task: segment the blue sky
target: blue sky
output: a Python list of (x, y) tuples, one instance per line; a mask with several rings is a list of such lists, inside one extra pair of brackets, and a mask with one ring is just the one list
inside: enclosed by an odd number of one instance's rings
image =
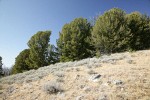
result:
[(14, 64), (15, 61), (15, 57), (23, 50), (27, 48), (28, 48), (27, 43), (31, 36), (35, 34), (35, 33), (39, 31), (50, 30), (52, 31), (52, 34), (50, 38), (50, 42), (53, 44), (56, 44), (56, 39), (57, 39), (62, 28), (65, 23), (69, 23), (71, 21), (75, 18), (79, 17), (83, 17), (89, 19), (92, 17), (97, 15), (98, 13), (103, 14), (103, 12), (112, 8), (117, 7), (122, 9), (128, 13), (135, 11), (138, 11), (144, 14), (146, 14), (150, 15), (150, 0), (0, 0), (0, 54), (3, 58), (3, 62), (5, 66), (9, 67)]

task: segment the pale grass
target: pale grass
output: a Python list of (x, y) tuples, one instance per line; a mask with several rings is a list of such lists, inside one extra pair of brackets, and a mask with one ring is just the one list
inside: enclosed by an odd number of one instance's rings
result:
[[(7, 87), (8, 89), (9, 85), (5, 84), (5, 87), (3, 88), (3, 92), (0, 96), (0, 100), (3, 100), (4, 97), (7, 100), (55, 100), (76, 100), (76, 98), (82, 96), (83, 100), (97, 100), (102, 97), (106, 97), (107, 99), (108, 100), (150, 100), (150, 50), (143, 50), (145, 51), (140, 51), (131, 53), (125, 52), (127, 53), (116, 54), (110, 55), (110, 57), (115, 56), (121, 57), (119, 58), (121, 59), (116, 58), (115, 63), (115, 64), (110, 62), (114, 61), (107, 56), (106, 57), (107, 59), (103, 58), (103, 64), (100, 59), (99, 62), (101, 66), (102, 67), (93, 67), (90, 69), (95, 71), (102, 76), (98, 82), (93, 82), (89, 80), (89, 79), (91, 75), (87, 73), (89, 70), (86, 65), (88, 60), (84, 60), (84, 63), (80, 62), (75, 65), (81, 65), (79, 66), (71, 66), (72, 62), (68, 63), (70, 67), (63, 67), (67, 65), (65, 64), (62, 65), (64, 66), (59, 69), (58, 66), (56, 72), (60, 73), (61, 68), (65, 69), (63, 73), (63, 79), (64, 81), (60, 83), (64, 90), (64, 92), (55, 94), (49, 94), (45, 93), (42, 89), (42, 87), (45, 83), (53, 81), (57, 81), (58, 77), (58, 76), (52, 73), (50, 73), (43, 77), (35, 81), (31, 81), (30, 83), (21, 83), (19, 84), (15, 83), (11, 85), (11, 86), (15, 87), (15, 90), (11, 93), (7, 94)], [(121, 80), (123, 83), (120, 85), (116, 85), (112, 83), (115, 80)], [(80, 71), (72, 70), (71, 69), (71, 68), (75, 69), (79, 67)], [(131, 60), (134, 62), (132, 63), (128, 63), (127, 60)], [(97, 59), (95, 59), (90, 60), (97, 63)], [(89, 88), (89, 91), (85, 91), (86, 88)], [(61, 63), (56, 65), (61, 66)], [(43, 69), (43, 71), (47, 71), (44, 68)]]

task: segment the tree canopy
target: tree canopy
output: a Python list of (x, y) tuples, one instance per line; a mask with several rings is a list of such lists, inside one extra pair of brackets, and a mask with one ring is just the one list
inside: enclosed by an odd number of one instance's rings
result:
[(124, 51), (126, 50), (126, 46), (127, 46), (129, 31), (130, 33), (128, 26), (127, 27), (127, 22), (125, 18), (126, 13), (122, 10), (117, 8), (114, 8), (106, 12), (102, 15), (97, 18), (99, 19), (97, 19), (94, 27), (93, 28), (92, 35), (92, 39), (94, 43), (95, 47), (97, 51), (97, 55), (100, 55), (100, 53), (110, 53)]
[(3, 73), (2, 64), (3, 66), (2, 61), (2, 57), (0, 55), (0, 77), (1, 77)]
[(129, 46), (131, 50), (135, 50), (148, 49), (150, 46), (150, 23), (149, 25), (150, 21), (150, 18), (146, 15), (142, 15), (142, 14), (138, 12), (134, 12), (130, 14), (127, 14), (126, 16), (128, 23), (127, 23), (130, 30), (130, 35)]
[(29, 59), (26, 61), (27, 65), (34, 69), (36, 69), (40, 67), (42, 67), (48, 65), (48, 49), (49, 43), (51, 32), (52, 31), (41, 31), (37, 32), (35, 35), (34, 34), (28, 42), (28, 45), (30, 49), (30, 52)]
[(21, 73), (25, 71), (31, 70), (30, 69), (30, 67), (26, 64), (26, 60), (30, 59), (29, 58), (30, 50), (28, 49), (26, 49), (21, 52), (20, 53), (15, 59), (15, 64), (12, 69), (12, 74)]
[[(24, 72), (25, 71), (31, 69), (37, 69), (40, 67), (46, 66), (50, 64), (54, 64), (61, 61), (62, 62), (73, 61), (95, 56), (95, 55), (99, 56), (102, 54), (112, 53), (119, 52), (134, 50), (138, 50), (149, 49), (150, 47), (150, 17), (144, 14), (142, 14), (138, 12), (133, 12), (129, 14), (126, 14), (126, 12), (118, 8), (114, 8), (107, 11), (103, 14), (96, 17), (95, 18), (92, 24), (86, 19), (84, 18), (77, 18), (72, 21), (71, 22), (64, 25), (62, 29), (59, 33), (59, 37), (57, 41), (57, 46), (54, 45), (49, 43), (50, 39), (51, 31), (40, 31), (33, 35), (29, 41), (28, 42), (29, 49), (26, 49), (21, 52), (16, 58), (15, 64), (13, 68), (12, 68), (14, 73)], [(2, 59), (0, 56), (0, 74), (2, 71)]]
[(90, 42), (91, 31), (91, 27), (92, 28), (90, 24), (87, 20), (88, 19), (81, 18), (77, 18), (75, 19), (71, 22), (67, 24), (64, 25), (61, 32), (60, 31), (58, 42), (57, 40), (57, 44), (60, 54), (61, 54), (60, 57), (60, 61), (71, 61), (78, 60), (92, 56), (91, 55), (91, 53), (92, 47), (89, 42)]
[(54, 64), (58, 62), (59, 62), (59, 56), (58, 47), (57, 49), (54, 45), (50, 45), (49, 43), (48, 50), (48, 64)]

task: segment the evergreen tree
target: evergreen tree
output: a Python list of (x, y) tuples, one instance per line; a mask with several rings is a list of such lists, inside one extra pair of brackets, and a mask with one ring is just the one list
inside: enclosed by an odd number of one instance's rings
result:
[(94, 46), (90, 45), (91, 30), (91, 26), (89, 22), (88, 23), (87, 19), (81, 18), (77, 18), (70, 23), (64, 25), (61, 32), (60, 31), (58, 42), (57, 40), (57, 44), (60, 54), (61, 54), (60, 59), (60, 60), (64, 62), (65, 61), (70, 61), (79, 60), (85, 58), (90, 57), (92, 56), (91, 51), (92, 49), (93, 51), (93, 47)]
[(3, 73), (2, 64), (3, 66), (2, 61), (2, 57), (0, 55), (0, 77), (3, 76)]
[(48, 64), (54, 64), (58, 62), (59, 62), (59, 56), (58, 47), (57, 49), (54, 45), (50, 45), (49, 43), (48, 50)]
[(15, 59), (15, 64), (12, 69), (12, 74), (22, 73), (22, 72), (30, 70), (29, 66), (26, 64), (26, 60), (30, 59), (29, 58), (30, 50), (28, 49), (26, 49), (22, 51)]
[(101, 53), (111, 53), (125, 51), (127, 48), (128, 39), (129, 31), (127, 24), (126, 18), (125, 17), (126, 13), (120, 9), (116, 8), (114, 8), (106, 12), (102, 15), (97, 18), (99, 19), (97, 19), (94, 27), (93, 28), (92, 35), (92, 39), (94, 44), (97, 51), (97, 56), (100, 56)]
[(50, 39), (51, 31), (40, 31), (38, 32), (34, 35), (32, 36), (28, 43), (29, 49), (30, 47), (30, 52), (29, 59), (26, 61), (27, 65), (34, 69), (36, 69), (40, 67), (42, 67), (48, 65), (48, 47), (49, 43), (48, 45)]
[(128, 23), (128, 27), (129, 27), (131, 31), (130, 32), (129, 48), (129, 49), (133, 50), (137, 50), (146, 49), (150, 48), (150, 27), (149, 22), (150, 24), (150, 18), (146, 15), (142, 15), (141, 13), (137, 12), (133, 12), (133, 13), (126, 15), (126, 16)]

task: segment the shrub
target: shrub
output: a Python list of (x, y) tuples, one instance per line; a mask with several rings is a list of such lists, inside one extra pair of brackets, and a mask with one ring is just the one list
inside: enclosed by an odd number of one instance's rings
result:
[(0, 85), (0, 90), (2, 90), (2, 85)]
[(57, 82), (59, 82), (63, 83), (65, 81), (63, 79), (59, 78), (58, 77)]
[(80, 68), (76, 68), (76, 71), (80, 71)]
[(59, 92), (63, 92), (63, 90), (60, 85), (61, 84), (59, 84), (55, 82), (49, 82), (43, 85), (45, 86), (43, 88), (46, 93), (51, 94), (55, 94)]
[(58, 72), (53, 74), (57, 75), (56, 76), (60, 77), (64, 77), (65, 76), (63, 72)]
[(90, 74), (96, 74), (98, 73), (92, 70), (89, 70), (88, 73), (88, 74), (92, 75)]

